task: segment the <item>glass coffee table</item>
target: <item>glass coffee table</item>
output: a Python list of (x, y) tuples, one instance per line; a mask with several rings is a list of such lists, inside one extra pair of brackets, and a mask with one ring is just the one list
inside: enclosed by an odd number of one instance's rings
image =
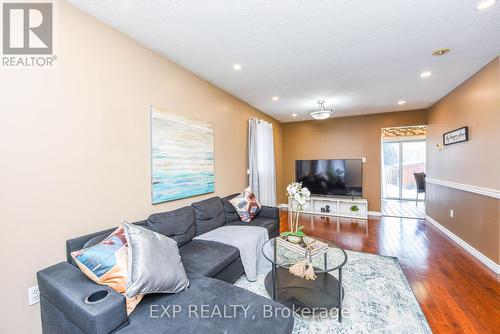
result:
[[(313, 265), (315, 274), (317, 276), (315, 280), (308, 280), (291, 274), (288, 269), (294, 264), (299, 261), (304, 260), (304, 256), (285, 247), (276, 241), (278, 237), (269, 240), (264, 244), (262, 250), (264, 257), (272, 263), (272, 270), (267, 275), (265, 279), (265, 286), (272, 299), (279, 302), (297, 312), (313, 315), (326, 310), (329, 312), (333, 309), (337, 309), (338, 319), (340, 323), (342, 320), (342, 302), (344, 295), (344, 290), (342, 286), (342, 269), (347, 261), (347, 255), (345, 251), (329, 242), (318, 238), (313, 238), (329, 244), (327, 252), (323, 254), (311, 258), (311, 264)], [(338, 279), (331, 274), (332, 271), (338, 271)]]

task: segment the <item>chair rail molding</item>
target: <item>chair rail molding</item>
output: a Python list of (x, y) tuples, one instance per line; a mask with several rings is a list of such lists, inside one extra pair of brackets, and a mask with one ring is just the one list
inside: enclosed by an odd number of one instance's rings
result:
[(451, 188), (469, 192), (479, 194), (485, 196), (492, 197), (500, 200), (500, 190), (470, 185), (437, 179), (427, 177), (425, 182), (432, 184), (439, 185)]
[(491, 270), (498, 275), (500, 274), (500, 264), (497, 264), (492, 260), (486, 256), (469, 244), (432, 218), (426, 214), (425, 216), (426, 221), (432, 225), (461, 247), (475, 258), (480, 262)]

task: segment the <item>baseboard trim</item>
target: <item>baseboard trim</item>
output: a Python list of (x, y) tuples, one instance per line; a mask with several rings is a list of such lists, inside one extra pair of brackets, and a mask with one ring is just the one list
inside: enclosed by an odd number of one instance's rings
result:
[(459, 183), (449, 181), (441, 180), (430, 178), (426, 178), (426, 182), (432, 184), (443, 186), (464, 191), (482, 195), (495, 198), (500, 200), (500, 190), (470, 185)]
[(473, 256), (491, 270), (496, 274), (500, 274), (500, 265), (495, 263), (494, 261), (490, 259), (472, 246), (450, 231), (445, 227), (429, 216), (425, 214), (426, 221), (428, 222), (439, 230), (456, 243), (466, 251)]
[(370, 216), (374, 216), (381, 217), (382, 215), (382, 213), (377, 211), (368, 211), (368, 215)]
[(286, 204), (282, 203), (284, 204), (280, 204), (277, 206), (281, 209), (288, 211), (288, 204)]

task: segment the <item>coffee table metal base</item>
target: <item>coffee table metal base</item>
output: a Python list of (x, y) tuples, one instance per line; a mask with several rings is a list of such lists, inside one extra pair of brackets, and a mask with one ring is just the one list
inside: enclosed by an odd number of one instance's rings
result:
[[(338, 309), (339, 315), (339, 321), (341, 321), (341, 310), (342, 304), (339, 297), (339, 281), (334, 277), (327, 273), (318, 273), (316, 280), (306, 280), (291, 274), (285, 268), (276, 268), (275, 289), (275, 295), (273, 299), (292, 309), (293, 310), (310, 314), (324, 312), (325, 309), (330, 310), (334, 308)], [(272, 271), (267, 274), (265, 281), (265, 287), (268, 293), (273, 297), (273, 280)], [(344, 290), (342, 287), (342, 300), (344, 296)]]

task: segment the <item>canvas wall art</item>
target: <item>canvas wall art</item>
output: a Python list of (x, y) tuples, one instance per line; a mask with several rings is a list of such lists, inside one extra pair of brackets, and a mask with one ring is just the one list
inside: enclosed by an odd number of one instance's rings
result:
[(153, 204), (214, 192), (214, 127), (212, 123), (191, 118), (164, 110), (152, 106), (151, 115), (152, 196)]

